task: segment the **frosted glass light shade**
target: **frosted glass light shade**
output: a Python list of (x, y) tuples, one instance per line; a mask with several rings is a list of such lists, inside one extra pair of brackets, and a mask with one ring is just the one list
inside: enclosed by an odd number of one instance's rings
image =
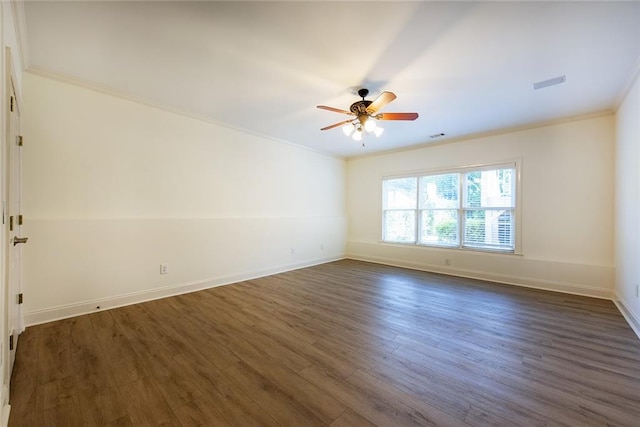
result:
[(342, 127), (342, 129), (346, 136), (350, 136), (354, 129), (354, 127), (352, 124), (348, 124)]
[(369, 133), (374, 132), (377, 126), (374, 118), (368, 118), (365, 123), (364, 125), (364, 129)]

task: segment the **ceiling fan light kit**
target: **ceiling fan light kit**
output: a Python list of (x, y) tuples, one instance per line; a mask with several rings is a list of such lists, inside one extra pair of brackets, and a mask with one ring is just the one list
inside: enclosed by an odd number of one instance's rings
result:
[(351, 137), (356, 141), (361, 141), (365, 132), (374, 134), (377, 138), (384, 132), (384, 128), (380, 127), (376, 122), (379, 120), (414, 120), (418, 118), (418, 113), (379, 113), (377, 112), (397, 97), (391, 92), (382, 92), (375, 100), (371, 101), (365, 99), (369, 92), (367, 89), (363, 88), (358, 91), (358, 95), (363, 99), (352, 103), (348, 111), (322, 105), (318, 105), (317, 108), (349, 115), (356, 117), (321, 128), (321, 130), (328, 130), (337, 127), (342, 126), (344, 134)]

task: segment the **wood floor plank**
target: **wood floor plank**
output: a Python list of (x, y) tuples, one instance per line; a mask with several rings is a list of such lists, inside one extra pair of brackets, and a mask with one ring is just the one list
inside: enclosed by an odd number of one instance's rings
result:
[(49, 410), (58, 406), (73, 405), (79, 408), (78, 395), (78, 391), (76, 388), (75, 377), (71, 375), (66, 377), (47, 382), (39, 387), (39, 391), (36, 402), (36, 408), (39, 410)]
[(41, 336), (38, 349), (39, 360), (37, 365), (38, 369), (38, 383), (43, 384), (73, 376), (73, 363), (69, 344), (70, 340), (69, 321), (64, 319), (63, 321), (47, 324), (42, 327)]
[[(245, 340), (250, 342), (253, 347), (265, 349), (268, 356), (279, 361), (288, 366), (296, 372), (310, 365), (310, 361), (308, 360), (297, 351), (293, 350), (277, 341), (267, 335), (256, 332), (255, 328), (246, 325), (231, 316), (227, 315), (222, 311), (217, 311), (217, 321), (236, 336), (245, 335)], [(202, 302), (202, 308), (205, 312), (211, 310), (216, 311), (218, 307), (214, 304), (211, 304), (206, 298)]]
[(95, 336), (92, 324), (87, 315), (71, 319), (70, 325), (72, 354), (76, 386), (84, 424), (88, 426), (102, 426), (128, 416), (127, 412), (112, 376), (103, 374), (110, 371), (109, 365)]
[(54, 406), (36, 412), (36, 423), (33, 425), (45, 427), (57, 427), (61, 426), (70, 427), (80, 427), (84, 425), (79, 405), (75, 402), (69, 402), (65, 404)]
[[(479, 407), (472, 405), (469, 410), (464, 420), (466, 423), (472, 426), (485, 426), (489, 425), (494, 426), (509, 426), (514, 425), (514, 421), (503, 418), (495, 414), (486, 411)], [(536, 425), (545, 426), (547, 422), (542, 422), (538, 423), (530, 423), (530, 425)]]
[(132, 427), (134, 426), (129, 416), (128, 415), (123, 417), (122, 417), (115, 420), (107, 423), (102, 426), (106, 427)]
[(199, 396), (199, 397), (183, 405), (173, 409), (180, 423), (183, 427), (200, 426), (231, 426), (231, 424), (222, 419), (218, 418), (216, 413), (211, 407), (211, 403), (203, 396)]
[(301, 404), (326, 424), (328, 424), (337, 418), (346, 408), (342, 403), (302, 377), (279, 363), (273, 363), (266, 361), (262, 363), (250, 366), (257, 372), (276, 386), (282, 390), (286, 390), (294, 397), (295, 401)]
[(315, 415), (312, 409), (304, 406), (298, 401), (292, 390), (288, 390), (280, 387), (269, 380), (243, 362), (240, 362), (235, 366), (228, 368), (225, 373), (234, 384), (245, 393), (274, 419), (282, 425), (289, 426), (296, 426), (300, 425), (311, 426), (320, 426), (325, 424), (322, 420)]
[(35, 425), (35, 409), (39, 378), (39, 353), (41, 334), (43, 328), (28, 328), (20, 337), (18, 341), (17, 351), (20, 357), (16, 357), (15, 364), (11, 380), (11, 388), (10, 403), (14, 411), (26, 414), (25, 418), (21, 424), (13, 424), (15, 419), (10, 418), (10, 425)]
[(366, 389), (374, 392), (386, 402), (396, 402), (397, 407), (403, 406), (409, 408), (407, 415), (411, 421), (417, 420), (419, 425), (456, 426), (462, 425), (461, 418), (457, 418), (446, 412), (439, 409), (419, 396), (416, 396), (392, 386), (363, 370), (358, 370), (346, 380), (350, 383), (361, 389)]
[(483, 426), (637, 426), (640, 418), (640, 342), (611, 301), (497, 284), (350, 260), (343, 260), (183, 295), (30, 327), (19, 339), (11, 387), (11, 426), (138, 426), (142, 425), (223, 426), (424, 426), (428, 425)]
[(157, 386), (157, 382), (152, 377), (146, 376), (120, 387), (120, 391), (125, 397), (125, 403), (132, 423), (136, 426), (180, 426), (180, 422), (174, 413), (169, 407), (167, 402)]
[(368, 421), (368, 420), (352, 410), (348, 408), (332, 423), (331, 423), (330, 427), (351, 427), (355, 426), (362, 427), (375, 427), (375, 424)]
[[(389, 388), (385, 387), (374, 389), (368, 384), (361, 380), (361, 374), (352, 381), (348, 380), (359, 373), (356, 372), (346, 380), (336, 377), (321, 371), (312, 366), (302, 371), (302, 376), (346, 404), (354, 411), (372, 423), (378, 425), (415, 426), (433, 426), (438, 425), (435, 421), (424, 414), (391, 397), (388, 392)], [(446, 425), (455, 425), (454, 417), (448, 417), (451, 421)], [(463, 424), (458, 420), (457, 425)]]
[[(482, 399), (488, 392), (499, 397), (503, 402), (519, 408), (520, 412), (528, 413), (531, 418), (546, 418), (547, 422), (556, 421), (571, 424), (572, 420), (583, 426), (594, 425), (601, 425), (600, 421), (586, 415), (577, 409), (575, 403), (568, 394), (562, 395), (553, 388), (533, 381), (521, 381), (522, 369), (514, 369), (514, 374), (510, 374), (505, 367), (490, 368), (473, 363), (464, 358), (440, 350), (423, 347), (420, 352), (410, 349), (402, 349), (402, 356), (416, 363), (424, 363), (436, 371), (446, 371), (455, 378), (465, 378), (469, 388), (481, 391), (474, 399)], [(562, 404), (557, 403), (562, 400)]]
[(105, 355), (110, 367), (110, 371), (118, 387), (136, 382), (142, 378), (148, 376), (148, 373), (138, 357), (133, 350), (127, 338), (123, 336), (122, 332), (116, 323), (110, 311), (106, 311), (88, 315), (91, 321), (102, 350)]
[(128, 340), (131, 347), (154, 381), (155, 385), (171, 409), (187, 405), (195, 400), (201, 393), (190, 378), (180, 369), (175, 364), (170, 349), (165, 347), (157, 340), (152, 337), (149, 325), (145, 325), (144, 318), (138, 311), (136, 319), (140, 321), (136, 325), (137, 331), (130, 328), (136, 323), (131, 317), (131, 310), (120, 310), (112, 312), (112, 314), (122, 333)]
[(173, 357), (177, 367), (184, 370), (202, 392), (204, 403), (197, 398), (195, 402), (199, 409), (203, 403), (214, 413), (206, 415), (216, 420), (216, 425), (267, 426), (278, 426), (277, 422), (264, 410), (253, 401), (226, 376), (205, 359), (201, 358), (195, 359), (182, 355)]
[[(150, 335), (155, 337), (164, 345), (172, 349), (168, 350), (173, 354), (179, 354), (196, 351), (206, 356), (210, 362), (221, 370), (238, 362), (239, 358), (206, 327), (207, 322), (201, 323), (196, 321), (192, 305), (182, 297), (177, 297), (161, 302), (153, 302), (142, 305), (143, 314), (135, 318), (142, 318), (151, 325)], [(212, 318), (207, 320), (211, 322)]]

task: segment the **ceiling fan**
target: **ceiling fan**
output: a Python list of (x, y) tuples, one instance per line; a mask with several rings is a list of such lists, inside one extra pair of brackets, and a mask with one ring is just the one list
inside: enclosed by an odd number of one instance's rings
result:
[(364, 99), (369, 93), (368, 89), (363, 88), (358, 91), (358, 95), (363, 99), (353, 103), (348, 111), (318, 104), (317, 108), (349, 115), (356, 117), (321, 128), (322, 131), (332, 129), (336, 127), (343, 126), (344, 133), (348, 136), (352, 135), (353, 139), (357, 141), (362, 140), (364, 132), (373, 133), (378, 137), (381, 135), (384, 129), (375, 124), (377, 120), (414, 120), (418, 118), (418, 113), (379, 113), (377, 112), (396, 98), (395, 93), (384, 91), (374, 101)]

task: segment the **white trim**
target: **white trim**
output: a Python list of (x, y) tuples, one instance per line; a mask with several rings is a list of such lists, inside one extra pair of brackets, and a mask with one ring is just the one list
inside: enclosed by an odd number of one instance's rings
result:
[(176, 284), (154, 289), (135, 292), (55, 307), (32, 311), (24, 314), (26, 326), (30, 326), (91, 313), (101, 310), (110, 309), (198, 291), (258, 278), (344, 259), (343, 255), (298, 263), (257, 271), (241, 274), (224, 276), (202, 280)]
[(520, 157), (515, 160), (516, 177), (515, 186), (515, 202), (514, 206), (515, 224), (515, 229), (513, 230), (514, 236), (514, 254), (521, 255), (523, 246), (522, 241), (523, 234), (522, 231), (522, 213), (523, 209), (522, 196), (523, 192), (522, 178), (523, 158)]
[(616, 294), (613, 300), (614, 303), (617, 307), (631, 328), (635, 333), (640, 340), (640, 317), (636, 316), (631, 310), (630, 311), (622, 299)]
[(422, 271), (459, 277), (486, 281), (529, 288), (551, 291), (610, 300), (612, 299), (612, 292), (610, 291), (574, 283), (554, 281), (514, 275), (498, 273), (491, 273), (482, 271), (429, 264), (418, 264), (398, 259), (392, 259), (373, 256), (355, 256), (347, 253), (346, 258), (356, 260)]
[(439, 168), (413, 170), (404, 172), (399, 172), (381, 176), (382, 180), (401, 178), (410, 178), (414, 177), (418, 178), (425, 176), (448, 174), (457, 173), (465, 173), (469, 171), (479, 171), (500, 169), (509, 168), (518, 168), (522, 161), (522, 157), (511, 158), (494, 162), (488, 162), (455, 166), (451, 166)]
[[(1, 412), (0, 418), (0, 422), (3, 427), (4, 427), (8, 426), (11, 408), (11, 405), (7, 403), (7, 404), (3, 405)], [(8, 395), (8, 392), (5, 392), (5, 395)]]
[(17, 42), (20, 52), (20, 57), (23, 69), (29, 68), (29, 53), (27, 31), (26, 16), (24, 6), (25, 1), (10, 0)]
[(371, 157), (384, 156), (397, 153), (415, 150), (419, 150), (438, 146), (472, 141), (478, 139), (538, 129), (562, 124), (614, 115), (615, 111), (612, 109), (607, 109), (596, 112), (538, 122), (488, 131), (468, 134), (437, 141), (438, 142), (426, 142), (408, 146), (362, 154), (344, 157), (346, 161), (358, 160)]

